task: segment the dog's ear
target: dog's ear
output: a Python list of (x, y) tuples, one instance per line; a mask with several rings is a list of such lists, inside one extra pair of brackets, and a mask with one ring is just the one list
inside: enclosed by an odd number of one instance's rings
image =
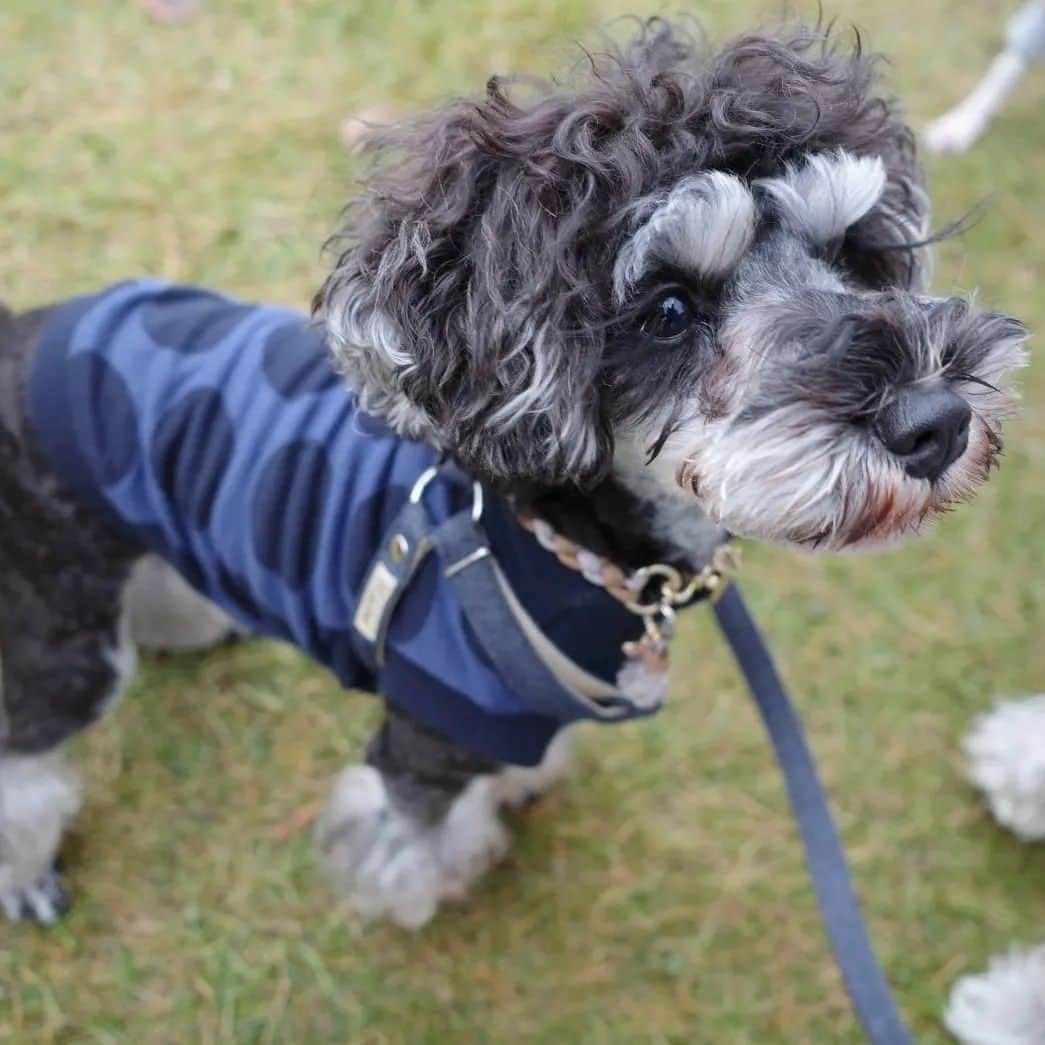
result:
[(885, 153), (887, 182), (878, 204), (847, 231), (845, 246), (847, 264), (866, 285), (880, 289), (898, 287), (915, 292), (926, 292), (931, 281), (932, 261), (930, 231), (931, 208), (922, 173), (915, 159), (913, 143), (905, 149), (893, 148)]
[(757, 144), (760, 155), (750, 157), (753, 166), (799, 160), (806, 154), (843, 148), (852, 155), (880, 158), (886, 173), (885, 186), (877, 206), (851, 228), (846, 243), (846, 257), (867, 285), (923, 290), (929, 280), (929, 251), (919, 246), (929, 234), (930, 206), (912, 132), (896, 99), (882, 86), (882, 56), (864, 50), (859, 32), (844, 33), (820, 22), (786, 27), (774, 35), (741, 37), (716, 58), (716, 90), (722, 97), (717, 106), (730, 117), (716, 120), (721, 134), (733, 136), (736, 126), (746, 130), (748, 143)]
[(882, 57), (864, 50), (859, 32), (848, 33), (819, 21), (813, 24), (786, 24), (774, 31), (742, 35), (716, 54), (712, 62), (706, 124), (715, 143), (712, 153), (727, 156), (732, 168), (751, 177), (776, 177), (785, 163), (801, 163), (808, 154), (843, 149), (852, 155), (880, 158), (886, 171), (886, 184), (878, 205), (853, 228), (847, 252), (862, 270), (858, 273), (870, 286), (920, 288), (928, 281), (928, 253), (923, 249), (905, 249), (904, 245), (925, 240), (930, 216), (928, 198), (917, 159), (914, 137), (895, 98), (882, 86)]
[(388, 422), (400, 435), (423, 440), (448, 454), (472, 474), (494, 484), (523, 480), (544, 484), (589, 482), (606, 470), (613, 443), (598, 395), (601, 337), (594, 328), (591, 278), (578, 255), (576, 218), (585, 208), (569, 209), (572, 186), (556, 183), (557, 171), (541, 165), (569, 108), (548, 91), (539, 93), (544, 104), (520, 107), (494, 79), (484, 100), (457, 100), (426, 116), (376, 136), (377, 162), (339, 237), (340, 255), (315, 304), (325, 319), (336, 360), (366, 410)]

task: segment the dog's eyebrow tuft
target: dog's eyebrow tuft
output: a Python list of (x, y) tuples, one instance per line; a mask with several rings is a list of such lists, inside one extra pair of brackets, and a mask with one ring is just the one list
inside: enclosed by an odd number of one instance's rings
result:
[(682, 179), (668, 194), (645, 201), (642, 209), (644, 221), (620, 251), (614, 267), (614, 291), (618, 301), (658, 263), (671, 265), (699, 276), (719, 276), (734, 267), (750, 244), (754, 233), (756, 213), (753, 197), (745, 184), (736, 176), (716, 171)]
[(844, 233), (847, 228), (866, 214), (879, 200), (886, 182), (884, 165), (879, 157), (855, 156), (840, 148), (836, 152), (813, 155), (800, 167), (789, 165), (783, 177), (758, 180), (755, 184), (774, 200), (778, 214), (787, 225), (816, 244), (825, 244)]

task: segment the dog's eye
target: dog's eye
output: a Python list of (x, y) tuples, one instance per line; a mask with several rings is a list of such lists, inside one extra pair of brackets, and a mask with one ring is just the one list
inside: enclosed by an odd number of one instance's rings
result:
[(689, 329), (693, 321), (693, 311), (690, 303), (681, 291), (673, 290), (661, 294), (652, 304), (643, 316), (641, 328), (646, 335), (660, 341), (671, 341), (677, 339)]

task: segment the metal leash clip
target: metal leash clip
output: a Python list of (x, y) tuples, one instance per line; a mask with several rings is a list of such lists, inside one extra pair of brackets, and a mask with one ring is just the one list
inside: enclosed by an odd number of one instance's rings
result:
[[(644, 618), (646, 635), (652, 643), (663, 644), (674, 635), (676, 617), (675, 608), (690, 602), (699, 592), (706, 592), (713, 606), (740, 568), (740, 550), (727, 541), (715, 549), (710, 562), (695, 574), (688, 576), (674, 566), (658, 563), (642, 567), (634, 572), (629, 580), (629, 586), (635, 586), (637, 598), (625, 604), (628, 609)], [(648, 602), (641, 601), (642, 594), (650, 584), (659, 578), (660, 582), (655, 598)]]

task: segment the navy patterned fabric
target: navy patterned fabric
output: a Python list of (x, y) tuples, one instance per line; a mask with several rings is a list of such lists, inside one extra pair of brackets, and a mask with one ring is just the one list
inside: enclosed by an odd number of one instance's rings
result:
[[(357, 653), (351, 626), (360, 586), (374, 551), (418, 476), (435, 460), (430, 448), (400, 439), (356, 408), (354, 397), (330, 368), (322, 336), (303, 315), (284, 308), (243, 304), (200, 289), (142, 279), (71, 301), (57, 310), (41, 338), (30, 380), (30, 410), (42, 446), (62, 479), (140, 541), (172, 563), (201, 591), (257, 633), (290, 641), (332, 670), (343, 685), (377, 691), (459, 743), (489, 758), (534, 764), (561, 722), (537, 714), (484, 657), (433, 555), (426, 561), (398, 607), (389, 632), (387, 661), (380, 673)], [(543, 632), (578, 665), (612, 683), (621, 664), (620, 645), (640, 632), (639, 620), (546, 552), (514, 522), (505, 503), (488, 495), (483, 521), (495, 554), (517, 595)], [(438, 522), (463, 506), (469, 491), (440, 475), (425, 492), (425, 503)]]

